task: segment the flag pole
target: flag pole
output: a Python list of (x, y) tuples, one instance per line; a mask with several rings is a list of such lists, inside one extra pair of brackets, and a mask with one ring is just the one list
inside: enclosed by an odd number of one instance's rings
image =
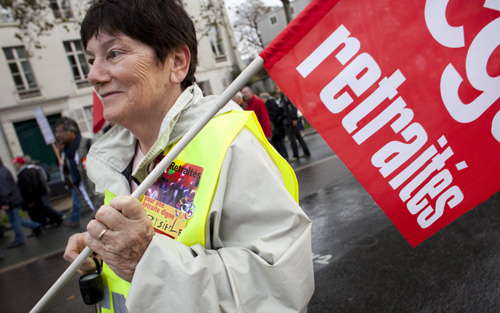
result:
[[(176, 157), (191, 141), (212, 118), (216, 115), (219, 110), (223, 108), (236, 93), (243, 88), (253, 75), (254, 76), (263, 66), (264, 60), (258, 55), (241, 73), (225, 90), (217, 99), (210, 109), (201, 116), (189, 130), (144, 180), (132, 194), (132, 197), (139, 199), (154, 182), (166, 169)], [(39, 313), (47, 305), (60, 290), (71, 278), (79, 268), (92, 253), (92, 250), (87, 246), (57, 280), (52, 286), (32, 309), (29, 313)]]

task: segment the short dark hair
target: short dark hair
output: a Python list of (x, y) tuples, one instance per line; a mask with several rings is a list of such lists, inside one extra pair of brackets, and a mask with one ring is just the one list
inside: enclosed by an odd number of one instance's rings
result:
[(75, 120), (72, 119), (67, 117), (61, 117), (61, 118), (57, 120), (55, 125), (56, 129), (59, 125), (61, 125), (64, 131), (72, 131), (76, 134), (78, 135), (80, 132), (78, 125)]
[(190, 51), (191, 59), (188, 73), (181, 84), (183, 90), (195, 82), (195, 74), (197, 62), (197, 40), (195, 28), (193, 22), (185, 10), (181, 0), (97, 0), (89, 9), (82, 23), (80, 33), (83, 44), (86, 49), (88, 42), (92, 36), (98, 36), (99, 32), (104, 32), (114, 35), (118, 33), (122, 33), (151, 47), (160, 63), (164, 63), (168, 54), (176, 48), (186, 45)]

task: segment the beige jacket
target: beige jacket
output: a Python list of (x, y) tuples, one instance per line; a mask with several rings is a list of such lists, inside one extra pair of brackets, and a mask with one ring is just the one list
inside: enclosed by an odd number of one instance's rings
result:
[[(311, 222), (285, 189), (280, 172), (259, 142), (249, 130), (243, 129), (229, 148), (223, 163), (217, 188), (209, 215), (205, 248), (200, 245), (188, 246), (164, 236), (156, 234), (137, 267), (126, 303), (129, 312), (246, 312), (250, 313), (263, 312), (303, 312), (313, 293), (314, 285), (311, 244)], [(129, 183), (121, 173), (129, 164), (134, 154), (135, 140), (127, 130), (115, 126), (93, 145), (87, 159), (88, 176), (94, 181), (99, 192), (107, 189), (116, 194), (130, 194)], [(203, 97), (200, 89), (196, 85), (186, 89), (166, 116), (157, 142), (144, 159), (134, 175), (141, 180), (147, 172), (147, 165), (170, 144), (180, 138), (216, 97)], [(223, 111), (239, 109), (234, 103), (229, 103)]]

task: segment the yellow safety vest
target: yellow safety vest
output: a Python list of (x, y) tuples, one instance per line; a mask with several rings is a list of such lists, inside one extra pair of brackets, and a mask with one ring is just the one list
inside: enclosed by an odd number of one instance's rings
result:
[[(215, 193), (222, 164), (228, 148), (243, 127), (247, 127), (256, 136), (282, 173), (285, 186), (294, 199), (298, 202), (298, 185), (294, 171), (291, 167), (276, 151), (267, 140), (253, 111), (230, 111), (213, 118), (175, 159), (203, 167), (203, 175), (199, 183), (195, 198), (197, 207), (193, 215), (187, 222), (185, 228), (176, 240), (190, 246), (197, 244), (205, 245), (206, 224), (212, 201)], [(105, 286), (105, 299), (100, 302), (101, 312), (107, 312), (126, 313), (125, 301), (130, 288), (130, 283), (117, 276), (105, 263), (103, 269), (103, 279)], [(169, 152), (172, 146), (165, 150), (164, 155)]]

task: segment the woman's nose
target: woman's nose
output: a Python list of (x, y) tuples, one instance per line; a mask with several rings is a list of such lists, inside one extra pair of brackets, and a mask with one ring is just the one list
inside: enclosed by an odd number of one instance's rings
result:
[(92, 86), (104, 83), (109, 81), (110, 77), (107, 66), (106, 67), (105, 61), (100, 60), (96, 58), (90, 68), (88, 75), (88, 80)]

